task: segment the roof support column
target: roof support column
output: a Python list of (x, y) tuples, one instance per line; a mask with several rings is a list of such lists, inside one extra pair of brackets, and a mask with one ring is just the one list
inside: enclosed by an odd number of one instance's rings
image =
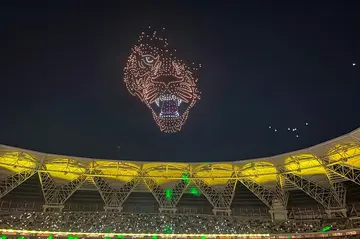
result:
[(241, 172), (238, 180), (256, 196), (269, 208), (269, 212), (273, 220), (287, 220), (287, 210), (286, 210), (288, 195), (284, 190), (282, 186), (283, 177), (280, 175), (277, 176), (276, 190), (275, 191), (267, 189), (262, 185), (258, 183), (254, 180), (245, 176), (241, 176)]
[(283, 175), (285, 179), (298, 188), (313, 198), (326, 208), (325, 209), (332, 213), (332, 217), (336, 216), (337, 217), (344, 217), (343, 210), (345, 206), (339, 203), (339, 198), (337, 193), (332, 188), (328, 189), (321, 186), (310, 180), (303, 178), (302, 176), (291, 173), (284, 173)]
[(343, 184), (344, 178), (338, 175), (329, 167), (327, 165), (326, 159), (322, 159), (318, 158), (318, 162), (321, 164), (325, 171), (330, 184), (330, 189), (333, 195), (333, 196), (337, 202), (339, 204), (340, 208), (334, 209), (328, 209), (325, 211), (327, 215), (328, 218), (337, 217), (347, 217), (346, 200), (346, 189)]
[(286, 191), (284, 187), (285, 183), (284, 184), (285, 178), (280, 174), (278, 174), (277, 177), (275, 193), (275, 196), (272, 201), (271, 208), (269, 211), (273, 220), (288, 220), (288, 216), (287, 205), (289, 195), (287, 191)]
[(341, 162), (332, 163), (327, 165), (327, 168), (335, 174), (341, 177), (346, 180), (349, 180), (359, 185), (360, 185), (360, 169), (350, 165), (344, 163), (346, 162), (342, 161), (339, 161)]
[(265, 188), (265, 187), (258, 183), (256, 181), (249, 178), (241, 177), (239, 177), (239, 181), (247, 188), (257, 197), (269, 208), (271, 208), (272, 202), (275, 196), (274, 192), (270, 190)]
[[(341, 146), (336, 147), (323, 158), (323, 165), (325, 165), (325, 169), (330, 172), (331, 178), (335, 182), (339, 182), (349, 180), (359, 185), (360, 185), (360, 168), (354, 166), (348, 162), (359, 157), (360, 157), (360, 143), (358, 140), (356, 143), (352, 143)], [(354, 139), (357, 140), (356, 136)]]
[(115, 189), (107, 182), (105, 178), (97, 176), (94, 176), (93, 179), (94, 183), (100, 194), (105, 204), (104, 209), (107, 212), (121, 212), (123, 208), (122, 207), (122, 206), (124, 202), (137, 185), (139, 183), (140, 179), (139, 177), (135, 177), (128, 182), (127, 182), (119, 189)]
[[(45, 201), (45, 205), (43, 207), (44, 211), (49, 210), (53, 210), (62, 211), (65, 201), (84, 183), (87, 177), (85, 174), (79, 176), (65, 185), (56, 185), (56, 184), (48, 172), (39, 172), (39, 177)], [(43, 166), (43, 170), (47, 170), (45, 166)]]
[(204, 180), (195, 178), (192, 179), (193, 182), (201, 191), (212, 205), (213, 207), (213, 211), (214, 215), (231, 215), (231, 209), (230, 207), (233, 200), (234, 195), (236, 186), (238, 180), (235, 178), (236, 174), (234, 172), (231, 177), (227, 182), (224, 188), (225, 189), (221, 191), (217, 190), (205, 182)]
[(36, 173), (36, 170), (34, 169), (30, 169), (32, 170), (25, 170), (15, 174), (9, 176), (0, 181), (0, 199), (15, 188), (24, 182)]
[(338, 217), (346, 218), (347, 216), (347, 210), (346, 208), (343, 208), (339, 209), (333, 209), (325, 210), (325, 213), (328, 215), (326, 216), (330, 219), (333, 218), (340, 218)]
[(157, 183), (155, 180), (149, 177), (145, 177), (144, 180), (145, 183), (148, 187), (159, 204), (159, 209), (160, 213), (165, 212), (171, 213), (175, 213), (177, 209), (176, 210), (176, 205), (177, 205), (180, 199), (187, 188), (189, 184), (189, 180), (181, 180), (174, 185), (173, 187), (169, 188), (165, 188)]

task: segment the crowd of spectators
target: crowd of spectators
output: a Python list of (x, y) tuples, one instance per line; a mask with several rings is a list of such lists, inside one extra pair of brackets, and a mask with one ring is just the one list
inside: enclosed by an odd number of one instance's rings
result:
[[(147, 233), (152, 233), (199, 234), (203, 233), (210, 234), (214, 233), (233, 234), (237, 234), (248, 233), (252, 234), (265, 233), (292, 233), (319, 232), (324, 226), (329, 225), (329, 222), (321, 221), (274, 221), (246, 220), (235, 217), (219, 216), (191, 215), (163, 214), (128, 214), (97, 212), (64, 212), (60, 213), (52, 212), (24, 212), (26, 213), (2, 215), (0, 218), (0, 228), (6, 229), (27, 230), (57, 231), (80, 232), (100, 232)], [(352, 225), (343, 220), (331, 222), (332, 230), (341, 230), (351, 228)]]

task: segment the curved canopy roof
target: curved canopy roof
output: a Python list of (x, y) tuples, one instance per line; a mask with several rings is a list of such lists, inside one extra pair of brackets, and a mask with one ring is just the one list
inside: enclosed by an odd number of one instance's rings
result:
[(173, 180), (177, 180), (183, 177), (185, 172), (191, 174), (192, 177), (198, 177), (203, 179), (210, 184), (224, 184), (229, 178), (238, 177), (249, 177), (258, 182), (264, 184), (270, 183), (276, 181), (276, 175), (280, 172), (294, 172), (305, 177), (312, 177), (315, 175), (325, 175), (325, 171), (324, 164), (335, 163), (340, 161), (352, 167), (360, 168), (360, 127), (348, 134), (308, 148), (279, 155), (269, 157), (237, 161), (229, 162), (216, 162), (206, 163), (196, 162), (192, 163), (162, 162), (127, 161), (102, 159), (87, 158), (43, 153), (9, 146), (4, 145), (0, 145), (0, 165), (1, 171), (0, 175), (7, 175), (12, 172), (14, 173), (29, 169), (43, 170), (48, 172), (55, 178), (68, 181), (73, 179), (82, 174), (96, 175), (126, 182), (137, 176), (144, 177), (152, 177), (162, 184)]

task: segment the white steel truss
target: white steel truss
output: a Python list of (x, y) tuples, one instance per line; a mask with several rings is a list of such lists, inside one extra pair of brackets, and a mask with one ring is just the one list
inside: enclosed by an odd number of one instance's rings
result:
[(299, 189), (301, 190), (313, 198), (328, 210), (339, 209), (343, 209), (344, 205), (340, 204), (338, 200), (339, 196), (335, 194), (338, 193), (334, 190), (325, 188), (310, 180), (306, 179), (302, 176), (291, 173), (286, 173), (288, 174), (283, 174), (284, 178)]
[(281, 175), (277, 175), (277, 179), (276, 186), (275, 190), (271, 190), (266, 188), (262, 185), (251, 179), (246, 177), (239, 177), (239, 181), (246, 187), (256, 196), (269, 208), (269, 212), (271, 215), (272, 219), (281, 220), (286, 220), (288, 215), (287, 209), (288, 196), (288, 192), (285, 191), (283, 186), (284, 184), (284, 177)]
[(272, 203), (276, 195), (273, 191), (270, 190), (265, 188), (265, 187), (251, 179), (242, 177), (242, 179), (240, 176), (239, 181), (247, 188), (256, 196), (269, 208), (271, 208), (272, 207)]
[(360, 218), (360, 214), (357, 209), (355, 205), (352, 205), (350, 210), (349, 211), (349, 218)]
[(279, 174), (277, 176), (276, 186), (276, 190), (275, 191), (276, 197), (275, 195), (276, 200), (279, 200), (283, 208), (286, 209), (287, 207), (289, 195), (288, 191), (285, 190), (285, 179), (283, 175)]
[(344, 209), (346, 206), (346, 189), (343, 185), (342, 181), (339, 181), (339, 179), (337, 179), (336, 174), (334, 177), (334, 173), (327, 167), (324, 167), (330, 184), (331, 189), (335, 198), (341, 206), (342, 204)]
[[(354, 165), (348, 164), (347, 162), (353, 159), (360, 158), (360, 152), (359, 148), (360, 144), (360, 140), (356, 142), (350, 143), (333, 148), (331, 152), (323, 159), (324, 163), (327, 169), (337, 176), (342, 178), (344, 181), (348, 180), (360, 185), (360, 169)], [(332, 157), (339, 158), (335, 161), (331, 160)]]
[(318, 207), (316, 208), (301, 208), (293, 207), (289, 209), (289, 212), (288, 219), (297, 220), (319, 220), (324, 219), (326, 218), (324, 210), (320, 210), (322, 209)]
[(1, 181), (0, 182), (0, 199), (15, 188), (24, 182), (36, 173), (36, 171), (34, 170), (25, 170), (23, 171), (13, 175), (11, 175), (5, 178)]
[[(165, 188), (157, 183), (154, 179), (150, 178), (144, 178), (144, 182), (148, 187), (159, 204), (160, 208), (159, 207), (160, 212), (164, 211), (168, 211), (175, 212), (176, 210), (176, 206), (189, 184), (190, 183), (185, 180), (181, 180), (176, 183), (172, 188)], [(167, 194), (166, 190), (169, 190), (169, 195), (165, 195)]]
[(57, 185), (52, 178), (48, 172), (39, 172), (39, 177), (45, 201), (45, 207), (50, 207), (62, 209), (65, 202), (85, 181), (87, 177), (86, 175), (81, 175), (76, 178), (68, 183), (63, 185)]
[(330, 186), (330, 190), (333, 192), (333, 196), (337, 202), (341, 205), (341, 208), (345, 209), (346, 207), (346, 189), (343, 185), (343, 177), (340, 177), (335, 173), (328, 167), (326, 166), (326, 162), (323, 160), (318, 159), (318, 161), (323, 167), (326, 173), (326, 175), (329, 181)]
[(239, 175), (238, 180), (256, 196), (269, 208), (273, 209), (275, 203), (278, 210), (280, 206), (283, 210), (286, 210), (288, 199), (288, 193), (285, 189), (284, 187), (285, 183), (284, 184), (285, 179), (284, 178), (281, 174), (277, 174), (276, 177), (276, 185), (275, 190), (271, 190), (264, 187), (264, 186), (257, 182), (253, 179), (249, 177), (244, 177), (240, 171)]
[(338, 162), (340, 163), (336, 163), (328, 164), (327, 166), (329, 170), (338, 175), (346, 180), (348, 180), (360, 185), (360, 169), (346, 164), (343, 162)]
[(230, 207), (233, 200), (237, 183), (238, 180), (235, 178), (235, 172), (231, 177), (227, 182), (224, 188), (224, 190), (218, 190), (211, 186), (203, 180), (201, 179), (196, 178), (192, 178), (192, 182), (197, 186), (212, 205), (214, 207), (213, 211), (215, 214), (219, 212), (220, 213), (224, 212), (225, 213), (230, 215), (231, 211)]
[(122, 210), (122, 206), (124, 202), (133, 190), (136, 187), (140, 180), (140, 178), (136, 177), (135, 177), (128, 182), (125, 183), (118, 189), (113, 188), (106, 180), (106, 179), (102, 177), (94, 176), (93, 179), (94, 183), (100, 194), (105, 204), (104, 210), (109, 211), (120, 211)]

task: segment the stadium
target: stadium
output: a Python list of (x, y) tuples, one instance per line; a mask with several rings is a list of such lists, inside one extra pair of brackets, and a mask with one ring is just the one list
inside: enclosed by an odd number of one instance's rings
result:
[(271, 157), (232, 162), (186, 163), (119, 161), (76, 157), (43, 153), (1, 145), (0, 202), (0, 232), (3, 238), (50, 238), (54, 237), (81, 238), (91, 237), (102, 238), (154, 238), (161, 237), (184, 238), (228, 238), (232, 237), (263, 238), (299, 238), (334, 237), (338, 238), (357, 237), (360, 232), (360, 217), (358, 213), (360, 202), (360, 128), (350, 133), (318, 145), (301, 150)]

